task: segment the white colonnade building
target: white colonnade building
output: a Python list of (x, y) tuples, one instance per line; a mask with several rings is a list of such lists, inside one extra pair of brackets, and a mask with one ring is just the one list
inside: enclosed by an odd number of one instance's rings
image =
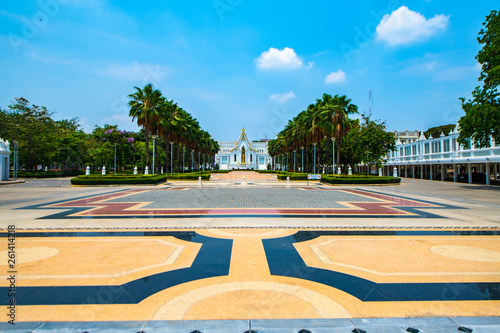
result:
[(426, 138), (422, 131), (418, 138), (404, 143), (399, 139), (396, 143), (396, 149), (389, 154), (383, 168), (383, 174), (388, 175), (393, 175), (393, 169), (396, 168), (398, 177), (421, 178), (419, 179), (464, 181), (470, 183), (474, 181), (485, 181), (488, 186), (492, 180), (498, 180), (500, 159), (500, 144), (491, 139), (489, 148), (476, 148), (473, 143), (468, 147), (464, 147), (457, 142), (460, 130), (458, 122), (454, 130), (447, 135), (442, 134), (437, 138)]

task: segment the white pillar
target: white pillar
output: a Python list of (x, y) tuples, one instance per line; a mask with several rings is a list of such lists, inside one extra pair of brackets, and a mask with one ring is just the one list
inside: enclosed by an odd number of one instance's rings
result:
[(486, 169), (485, 171), (486, 177), (486, 185), (490, 185), (490, 163), (487, 162), (485, 165)]
[(413, 164), (412, 169), (412, 178), (415, 178), (415, 167)]
[(433, 164), (429, 165), (430, 170), (429, 179), (432, 180), (433, 180), (433, 165), (431, 165)]
[(420, 165), (420, 179), (423, 179), (424, 169), (424, 165)]
[(102, 171), (102, 175), (106, 175), (106, 168), (107, 167), (103, 166)]
[[(445, 174), (447, 170), (446, 170), (445, 171), (445, 165), (443, 164), (441, 164), (441, 181), (444, 181), (445, 179)], [(447, 166), (446, 168), (447, 169)]]
[(498, 164), (495, 164), (494, 169), (494, 180), (496, 181), (498, 180), (497, 176), (498, 172)]
[(393, 170), (393, 177), (398, 177), (398, 172), (396, 167), (394, 167)]
[(87, 165), (85, 175), (90, 175), (90, 167), (88, 166)]
[(456, 182), (457, 176), (457, 171), (456, 173), (457, 168), (456, 164), (453, 164), (453, 182)]
[(472, 168), (471, 163), (468, 163), (468, 183), (472, 183)]

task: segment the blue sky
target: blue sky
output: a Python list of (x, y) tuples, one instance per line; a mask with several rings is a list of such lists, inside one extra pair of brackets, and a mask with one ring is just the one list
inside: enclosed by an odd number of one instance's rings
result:
[(34, 104), (46, 106), (55, 113), (55, 119), (78, 117), (85, 131), (91, 131), (94, 125), (118, 124), (121, 129), (138, 130), (128, 116), (127, 95), (149, 82), (192, 114), (215, 139), (223, 141), (236, 140), (243, 125), (251, 139), (272, 138), (293, 117), (325, 93), (346, 95), (364, 112), (369, 111), (369, 91), (373, 92), (373, 118), (384, 120), (390, 130), (419, 129), (455, 122), (462, 114), (458, 97), (468, 97), (475, 86), (481, 68), (474, 59), (480, 47), (476, 39), (486, 15), (498, 7), (497, 1), (362, 1), (261, 1), (239, 0), (177, 1), (77, 0), (3, 0), (0, 6), (0, 107), (6, 108), (15, 97), (24, 97)]

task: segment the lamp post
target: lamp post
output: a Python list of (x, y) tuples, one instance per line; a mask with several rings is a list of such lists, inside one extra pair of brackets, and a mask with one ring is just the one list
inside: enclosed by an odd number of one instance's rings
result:
[(182, 170), (183, 174), (185, 172), (184, 168), (185, 170), (185, 149), (186, 147), (184, 146), (182, 147), (183, 151), (183, 162), (182, 167), (183, 165)]
[(170, 143), (171, 152), (170, 153), (171, 174), (173, 174), (173, 148), (174, 142), (172, 141), (168, 142)]
[(198, 171), (202, 170), (201, 169), (201, 154), (202, 153), (198, 152)]
[(296, 150), (293, 150), (294, 154), (294, 171), (296, 172), (297, 171), (296, 168)]
[(14, 153), (13, 170), (13, 176), (14, 180), (17, 180), (17, 176), (18, 158), (19, 160), (18, 153), (18, 142), (17, 140), (13, 140), (14, 146)]
[(191, 155), (192, 165), (191, 172), (194, 172), (194, 149), (191, 150)]
[(304, 146), (301, 146), (302, 155), (301, 153), (302, 165), (301, 172), (304, 172)]
[(335, 174), (335, 138), (333, 137), (331, 138), (332, 142), (332, 174)]
[(155, 141), (158, 136), (159, 135), (152, 135), (153, 141), (153, 157), (152, 170), (152, 174), (156, 174), (155, 165)]
[(313, 143), (314, 148), (314, 152), (313, 156), (314, 160), (313, 165), (313, 173), (315, 173), (316, 169), (315, 170), (316, 164), (316, 147), (317, 143)]
[(117, 150), (117, 143), (114, 143), (114, 172), (116, 175), (116, 166)]

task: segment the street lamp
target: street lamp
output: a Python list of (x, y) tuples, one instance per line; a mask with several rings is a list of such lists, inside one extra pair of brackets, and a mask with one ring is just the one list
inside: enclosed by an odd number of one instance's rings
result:
[(314, 148), (314, 152), (313, 157), (314, 157), (313, 170), (313, 174), (315, 173), (316, 169), (315, 170), (316, 162), (316, 147), (317, 143), (313, 143)]
[(170, 143), (171, 152), (170, 153), (171, 174), (173, 175), (173, 148), (174, 142), (172, 141), (168, 142)]
[(332, 174), (335, 174), (335, 137), (331, 137), (332, 143)]
[(302, 153), (301, 155), (302, 161), (302, 165), (301, 172), (304, 172), (304, 146), (301, 146)]
[(158, 136), (159, 135), (152, 135), (153, 141), (153, 162), (152, 164), (153, 168), (152, 173), (155, 174), (156, 174), (155, 165), (155, 141)]
[(185, 172), (184, 168), (185, 170), (185, 146), (182, 147), (183, 151), (183, 164), (182, 171), (183, 173)]
[(297, 171), (296, 168), (296, 150), (293, 150), (294, 154), (294, 171), (296, 172)]
[(191, 150), (191, 155), (192, 165), (191, 172), (194, 172), (194, 149)]
[(117, 143), (114, 143), (114, 172), (116, 175), (116, 165), (117, 149)]
[(18, 153), (18, 142), (17, 140), (13, 140), (14, 146), (14, 153), (13, 170), (13, 176), (14, 180), (17, 180), (17, 176), (18, 158), (19, 160)]

